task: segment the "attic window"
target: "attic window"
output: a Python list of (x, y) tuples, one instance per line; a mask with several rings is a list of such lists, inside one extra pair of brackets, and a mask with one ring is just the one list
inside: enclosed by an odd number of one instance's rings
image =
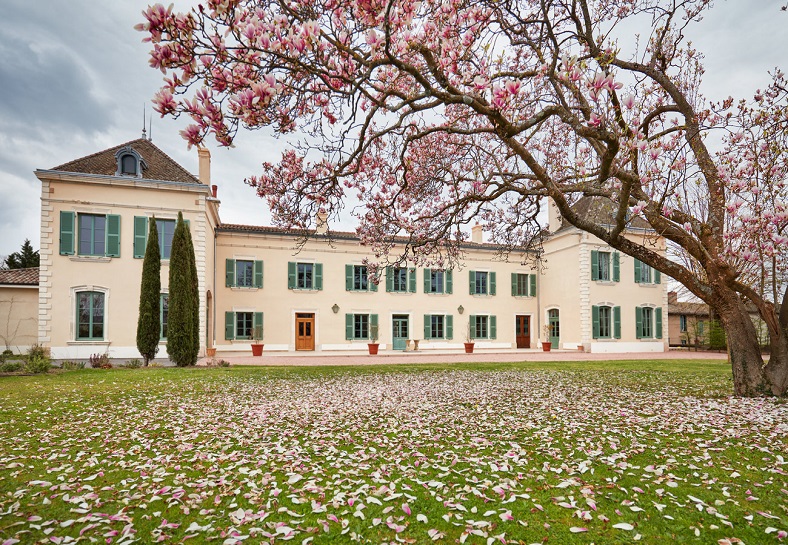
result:
[(115, 154), (116, 163), (117, 167), (115, 176), (132, 176), (140, 178), (143, 176), (143, 170), (148, 167), (141, 155), (134, 149), (129, 146), (127, 146), (118, 150)]

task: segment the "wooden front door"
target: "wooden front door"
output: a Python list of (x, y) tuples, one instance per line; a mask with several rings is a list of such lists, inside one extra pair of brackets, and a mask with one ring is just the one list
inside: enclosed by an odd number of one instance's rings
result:
[(530, 316), (524, 315), (516, 315), (516, 345), (518, 349), (526, 348), (530, 348)]
[(300, 350), (313, 351), (315, 348), (315, 316), (311, 313), (296, 313), (296, 350)]
[(409, 319), (407, 315), (394, 315), (393, 318), (392, 343), (392, 348), (395, 350), (405, 350), (407, 345), (408, 339)]

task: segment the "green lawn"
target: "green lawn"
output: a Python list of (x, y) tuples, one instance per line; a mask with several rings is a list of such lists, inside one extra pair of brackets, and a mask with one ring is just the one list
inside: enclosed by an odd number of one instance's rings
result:
[(623, 362), (342, 367), (102, 370), (73, 371), (44, 376), (0, 378), (0, 543), (153, 543), (255, 543), (290, 540), (296, 543), (560, 543), (736, 543), (737, 538), (748, 544), (788, 542), (788, 403), (775, 400), (731, 398), (730, 370), (725, 363), (697, 361)]

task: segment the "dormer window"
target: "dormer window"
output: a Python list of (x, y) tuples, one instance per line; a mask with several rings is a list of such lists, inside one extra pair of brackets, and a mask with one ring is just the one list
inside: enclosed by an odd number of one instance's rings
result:
[(139, 153), (132, 148), (127, 146), (117, 151), (115, 155), (117, 164), (116, 176), (132, 176), (141, 178), (143, 174), (143, 169), (147, 169), (147, 165)]

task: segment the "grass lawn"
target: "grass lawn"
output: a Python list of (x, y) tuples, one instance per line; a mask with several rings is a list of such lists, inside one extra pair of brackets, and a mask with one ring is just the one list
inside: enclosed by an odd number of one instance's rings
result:
[(104, 370), (83, 370), (41, 376), (0, 378), (0, 543), (182, 543), (254, 543), (291, 540), (295, 543), (609, 543), (785, 543), (788, 526), (788, 404), (783, 400), (730, 398), (732, 386), (728, 364), (700, 361), (426, 365), (416, 366)]

